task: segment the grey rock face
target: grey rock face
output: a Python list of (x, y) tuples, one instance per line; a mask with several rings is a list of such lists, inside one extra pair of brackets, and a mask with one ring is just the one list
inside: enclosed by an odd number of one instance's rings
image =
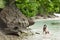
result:
[(28, 27), (27, 26), (34, 24), (35, 23), (31, 20), (28, 20), (27, 17), (24, 16), (16, 6), (15, 4), (15, 0), (8, 0), (9, 3), (7, 4), (5, 8), (1, 11), (0, 16), (0, 29), (4, 30), (5, 33), (15, 33), (15, 34), (24, 30)]
[[(15, 30), (15, 32), (18, 28), (19, 30), (22, 29), (26, 28), (29, 24), (28, 20), (18, 9), (13, 7), (8, 6), (6, 7), (1, 11), (0, 15), (1, 21), (2, 19), (5, 24), (6, 24), (7, 28), (9, 28), (11, 30)], [(3, 24), (2, 23), (2, 25), (3, 25)]]

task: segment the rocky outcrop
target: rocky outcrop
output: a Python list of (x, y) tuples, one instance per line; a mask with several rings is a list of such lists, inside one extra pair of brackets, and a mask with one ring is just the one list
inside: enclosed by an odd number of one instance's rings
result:
[(1, 11), (0, 16), (0, 29), (3, 29), (5, 31), (3, 32), (10, 33), (16, 33), (22, 30), (26, 29), (29, 24), (28, 20), (20, 11), (16, 6), (14, 3), (15, 3), (15, 0), (9, 0), (9, 2), (7, 6)]
[(30, 26), (34, 24), (35, 23), (33, 19), (31, 18), (28, 19), (29, 25), (27, 26)]

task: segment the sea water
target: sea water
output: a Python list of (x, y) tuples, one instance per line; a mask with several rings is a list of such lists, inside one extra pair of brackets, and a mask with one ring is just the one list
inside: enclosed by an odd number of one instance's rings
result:
[[(35, 35), (29, 36), (28, 37), (26, 40), (60, 40), (60, 20), (39, 20), (41, 21), (36, 21), (34, 25), (30, 26), (31, 30), (34, 34)], [(44, 34), (43, 31), (43, 27), (46, 23), (49, 33), (50, 34)], [(39, 33), (41, 34), (36, 34), (36, 32)]]

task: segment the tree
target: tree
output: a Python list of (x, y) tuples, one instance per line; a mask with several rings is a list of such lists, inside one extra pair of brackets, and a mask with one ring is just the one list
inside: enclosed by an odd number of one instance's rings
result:
[(37, 5), (36, 0), (23, 0), (25, 1), (21, 0), (16, 0), (17, 7), (21, 10), (23, 14), (25, 14), (28, 18), (36, 15), (37, 14), (37, 10), (38, 4)]
[(59, 12), (60, 8), (60, 4), (59, 6), (60, 2), (59, 0), (23, 0), (25, 1), (21, 0), (16, 0), (17, 7), (23, 12), (23, 15), (24, 13), (27, 17), (31, 17), (34, 16), (38, 13), (47, 15), (52, 14), (55, 12)]

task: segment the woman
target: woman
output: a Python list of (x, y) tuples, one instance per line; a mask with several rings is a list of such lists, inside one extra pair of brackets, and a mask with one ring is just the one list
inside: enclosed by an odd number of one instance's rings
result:
[(49, 34), (49, 30), (48, 32), (47, 27), (46, 23), (43, 27), (43, 33), (45, 34)]

